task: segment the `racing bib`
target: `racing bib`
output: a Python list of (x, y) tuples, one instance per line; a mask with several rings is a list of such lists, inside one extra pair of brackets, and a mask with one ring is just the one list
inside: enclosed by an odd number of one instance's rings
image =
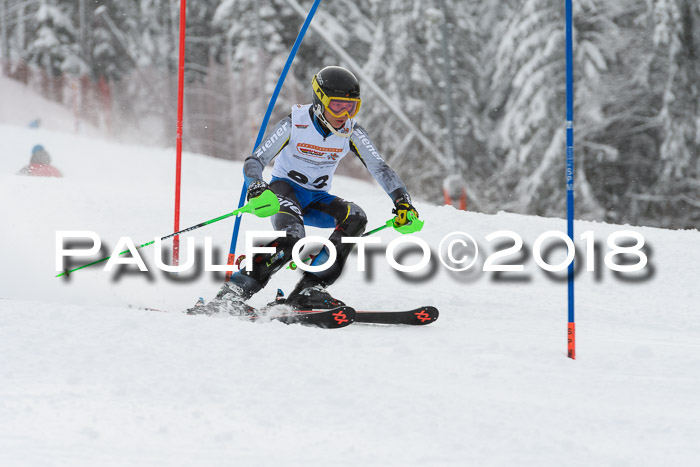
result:
[[(308, 105), (296, 105), (292, 107), (292, 123), (291, 134), (288, 145), (277, 156), (272, 172), (272, 176), (291, 180), (308, 189), (330, 191), (333, 176), (341, 159), (349, 152), (349, 139), (333, 134), (325, 138), (315, 128), (309, 112), (310, 104)], [(349, 118), (343, 129), (350, 133), (352, 127), (352, 123)]]

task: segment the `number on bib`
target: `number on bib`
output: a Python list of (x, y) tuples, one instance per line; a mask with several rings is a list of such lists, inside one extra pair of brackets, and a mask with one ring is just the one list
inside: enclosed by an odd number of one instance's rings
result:
[(309, 184), (317, 189), (323, 189), (327, 184), (329, 177), (327, 174), (318, 178), (311, 183), (309, 183), (308, 177), (296, 171), (291, 171), (287, 174), (290, 179), (302, 185)]

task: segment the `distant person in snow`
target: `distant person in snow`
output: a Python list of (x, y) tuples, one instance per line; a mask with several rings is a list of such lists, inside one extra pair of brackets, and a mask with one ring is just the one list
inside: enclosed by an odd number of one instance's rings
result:
[(51, 165), (51, 160), (50, 156), (46, 150), (42, 145), (35, 145), (32, 150), (32, 153), (29, 165), (22, 168), (17, 174), (22, 175), (46, 177), (62, 177), (61, 172), (55, 167)]
[[(265, 246), (275, 248), (274, 254), (259, 254), (245, 260), (253, 265), (252, 270), (244, 269), (236, 273), (224, 284), (215, 298), (206, 305), (193, 308), (190, 313), (211, 313), (222, 311), (245, 314), (254, 311), (245, 303), (251, 296), (265, 287), (271, 276), (291, 260), (292, 249), (296, 242), (305, 236), (305, 225), (334, 229), (329, 239), (337, 251), (337, 258), (331, 267), (321, 272), (305, 272), (284, 303), (296, 309), (310, 310), (335, 308), (344, 304), (329, 294), (326, 288), (338, 279), (354, 244), (341, 242), (342, 237), (358, 237), (364, 232), (367, 221), (366, 215), (360, 206), (329, 193), (333, 176), (341, 159), (350, 152), (358, 157), (388, 195), (393, 203), (394, 223), (399, 226), (409, 223), (409, 213), (418, 216), (405, 185), (398, 175), (386, 164), (363, 127), (354, 121), (361, 105), (359, 80), (349, 70), (337, 66), (329, 66), (316, 73), (312, 78), (313, 104), (293, 105), (290, 114), (272, 127), (267, 136), (245, 161), (244, 172), (248, 182), (247, 199), (253, 199), (269, 189), (280, 201), (280, 211), (271, 218), (274, 230), (286, 232), (286, 236), (275, 239)], [(310, 264), (315, 266), (325, 263), (330, 255), (325, 246)], [(263, 169), (276, 157), (269, 184), (263, 180)]]

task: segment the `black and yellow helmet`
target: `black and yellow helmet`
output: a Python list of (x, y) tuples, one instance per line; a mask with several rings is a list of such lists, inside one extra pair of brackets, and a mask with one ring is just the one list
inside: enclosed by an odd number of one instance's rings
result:
[(350, 119), (356, 116), (360, 109), (361, 103), (359, 82), (353, 73), (346, 69), (338, 66), (329, 66), (324, 68), (314, 75), (312, 80), (314, 112), (321, 117), (326, 109), (335, 117), (340, 117), (347, 114)]

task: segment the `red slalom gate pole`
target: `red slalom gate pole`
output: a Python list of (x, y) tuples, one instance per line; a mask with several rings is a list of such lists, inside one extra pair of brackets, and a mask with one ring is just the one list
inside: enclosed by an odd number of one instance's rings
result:
[[(175, 193), (174, 233), (179, 231), (180, 217), (181, 172), (183, 125), (184, 93), (185, 41), (186, 15), (186, 0), (180, 0), (179, 48), (178, 85), (178, 101), (177, 118), (176, 141), (176, 168)], [(173, 240), (173, 265), (179, 265), (179, 236), (175, 236)]]

